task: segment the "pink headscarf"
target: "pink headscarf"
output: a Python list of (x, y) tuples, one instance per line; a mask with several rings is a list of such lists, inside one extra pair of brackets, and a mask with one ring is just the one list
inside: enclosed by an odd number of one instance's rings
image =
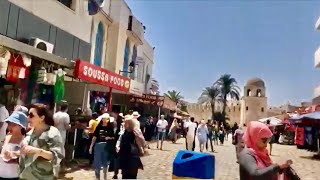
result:
[(268, 150), (266, 149), (260, 150), (257, 146), (257, 142), (262, 138), (268, 138), (272, 137), (272, 133), (266, 124), (257, 121), (254, 121), (250, 122), (244, 134), (243, 139), (244, 142), (247, 147), (253, 152), (256, 157), (257, 163), (259, 169), (266, 167), (267, 167), (272, 164), (272, 162), (268, 154)]

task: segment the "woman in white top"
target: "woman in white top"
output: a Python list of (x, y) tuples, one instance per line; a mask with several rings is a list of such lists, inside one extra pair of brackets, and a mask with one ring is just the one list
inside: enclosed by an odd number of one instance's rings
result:
[(15, 111), (4, 121), (8, 123), (8, 128), (9, 132), (6, 136), (1, 150), (0, 165), (0, 179), (11, 179), (15, 180), (16, 179), (18, 180), (19, 175), (18, 171), (19, 167), (19, 163), (18, 159), (22, 141), (26, 135), (27, 117), (23, 112), (17, 112)]

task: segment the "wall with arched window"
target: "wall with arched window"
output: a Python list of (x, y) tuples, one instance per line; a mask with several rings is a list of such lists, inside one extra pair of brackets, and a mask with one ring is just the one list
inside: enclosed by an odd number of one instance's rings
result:
[(130, 46), (129, 41), (127, 38), (126, 43), (124, 51), (124, 58), (122, 72), (123, 70), (123, 76), (127, 76), (128, 74), (129, 66), (129, 62)]
[(102, 22), (101, 21), (98, 25), (98, 27), (96, 37), (95, 45), (94, 60), (94, 65), (99, 66), (101, 66), (102, 58), (103, 44), (104, 34), (104, 30)]

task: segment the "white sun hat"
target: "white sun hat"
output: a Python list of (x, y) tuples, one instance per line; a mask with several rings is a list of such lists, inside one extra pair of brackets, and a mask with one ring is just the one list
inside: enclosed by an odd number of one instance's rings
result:
[(140, 117), (140, 115), (138, 111), (134, 111), (132, 114), (132, 116), (136, 118)]

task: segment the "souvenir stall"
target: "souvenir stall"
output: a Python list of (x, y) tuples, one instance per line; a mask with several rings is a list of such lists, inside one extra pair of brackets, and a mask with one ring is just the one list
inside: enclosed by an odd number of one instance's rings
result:
[(318, 156), (320, 153), (319, 145), (320, 129), (320, 112), (315, 112), (311, 113), (305, 114), (298, 116), (289, 118), (289, 121), (292, 123), (296, 126), (295, 135), (295, 143), (299, 149), (306, 149), (309, 151), (318, 152)]
[(281, 122), (282, 125), (280, 126), (279, 127), (280, 136), (279, 141), (280, 144), (293, 145), (294, 143), (295, 132), (295, 128), (293, 124), (287, 119), (283, 120)]
[(23, 105), (26, 103), (26, 94), (28, 81), (28, 77), (31, 64), (31, 58), (23, 53), (13, 51), (2, 46), (0, 46), (0, 92), (1, 94), (0, 99), (0, 103), (6, 106), (9, 111), (13, 110), (14, 106), (18, 104)]

